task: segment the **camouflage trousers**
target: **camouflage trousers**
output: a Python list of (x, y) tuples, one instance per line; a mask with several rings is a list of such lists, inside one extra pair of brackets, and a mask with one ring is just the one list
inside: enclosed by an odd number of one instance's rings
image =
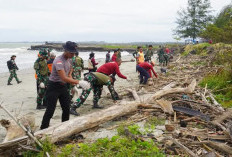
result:
[(47, 88), (48, 77), (46, 76), (41, 76), (39, 77), (41, 78), (37, 79), (38, 83), (38, 85), (43, 82), (45, 86), (45, 88), (42, 88), (38, 87), (37, 100), (37, 105), (42, 105), (46, 106), (46, 102), (45, 104), (46, 100), (46, 96), (45, 96)]
[(10, 70), (10, 75), (8, 79), (8, 83), (10, 83), (14, 77), (18, 83), (19, 81), (19, 80), (16, 73), (16, 69), (12, 69), (14, 70)]
[(72, 78), (76, 80), (81, 80), (81, 72), (82, 68), (81, 67), (77, 67), (73, 70), (72, 74)]
[[(74, 104), (74, 107), (78, 108), (85, 102), (89, 95), (92, 89), (93, 89), (93, 104), (97, 104), (99, 100), (101, 97), (102, 92), (103, 88), (103, 85), (97, 85), (97, 79), (94, 75), (90, 73), (85, 76), (84, 80), (89, 82), (91, 85), (92, 86), (88, 89), (83, 90), (81, 95), (76, 101)], [(117, 100), (118, 99), (118, 95), (114, 88), (113, 84), (109, 81), (105, 84), (107, 86), (111, 94), (113, 100)]]
[(164, 67), (166, 64), (166, 67), (169, 61), (169, 55), (167, 54), (163, 54), (158, 56), (159, 62), (161, 65), (162, 63)]

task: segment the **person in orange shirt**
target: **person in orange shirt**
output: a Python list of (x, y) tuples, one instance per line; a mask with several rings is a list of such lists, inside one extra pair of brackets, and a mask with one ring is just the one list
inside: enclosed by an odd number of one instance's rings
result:
[(139, 64), (144, 62), (144, 55), (142, 47), (141, 46), (137, 55), (137, 63)]
[(53, 52), (50, 54), (50, 58), (47, 62), (47, 64), (49, 71), (49, 76), (51, 74), (52, 70), (52, 68), (53, 62), (56, 57), (56, 56)]

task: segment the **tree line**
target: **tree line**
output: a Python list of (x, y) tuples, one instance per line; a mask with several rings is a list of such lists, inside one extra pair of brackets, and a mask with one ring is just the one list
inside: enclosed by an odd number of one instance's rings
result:
[(213, 42), (215, 42), (232, 43), (232, 4), (229, 4), (224, 7), (217, 16), (212, 16), (213, 9), (212, 11), (211, 9), (210, 0), (188, 0), (188, 7), (177, 12), (178, 16), (176, 20), (177, 26), (174, 30), (174, 34), (181, 38), (186, 38), (190, 37), (194, 40), (199, 37), (208, 40), (213, 40)]

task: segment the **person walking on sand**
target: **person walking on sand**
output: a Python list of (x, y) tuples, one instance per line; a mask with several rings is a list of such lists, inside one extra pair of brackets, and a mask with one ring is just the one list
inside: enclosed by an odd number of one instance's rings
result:
[(75, 42), (67, 41), (63, 46), (64, 50), (63, 54), (60, 56), (56, 57), (56, 58), (53, 63), (53, 69), (51, 74), (49, 78), (48, 87), (46, 94), (47, 99), (46, 101), (47, 107), (44, 116), (43, 115), (42, 123), (40, 127), (42, 129), (48, 128), (50, 123), (50, 120), (53, 116), (56, 106), (56, 105), (58, 98), (62, 109), (62, 122), (69, 120), (70, 102), (70, 97), (68, 92), (67, 83), (69, 83), (75, 85), (79, 83), (79, 81), (78, 80), (74, 80), (71, 75), (72, 69), (69, 58), (72, 58), (77, 51), (76, 48), (77, 46)]
[(99, 72), (94, 72), (86, 74), (84, 79), (86, 82), (85, 89), (84, 87), (81, 96), (77, 99), (75, 103), (73, 103), (70, 112), (70, 114), (72, 114), (76, 116), (79, 116), (79, 113), (77, 113), (76, 109), (80, 107), (85, 102), (89, 95), (92, 89), (93, 89), (93, 108), (95, 108), (100, 109), (104, 107), (98, 105), (98, 102), (101, 97), (102, 92), (104, 84), (106, 86), (107, 86), (111, 94), (113, 100), (114, 100), (115, 103), (117, 99), (118, 101), (118, 94), (115, 92), (113, 84), (114, 79), (111, 77)]
[(140, 84), (147, 84), (148, 79), (152, 77), (152, 75), (151, 70), (156, 78), (158, 77), (156, 73), (153, 68), (153, 67), (155, 64), (153, 61), (150, 65), (148, 62), (144, 62), (139, 64), (136, 66), (137, 71), (140, 73)]
[(110, 61), (110, 49), (106, 55), (106, 58), (105, 63), (111, 62)]
[(10, 74), (10, 76), (9, 76), (7, 85), (14, 85), (12, 84), (11, 83), (12, 79), (15, 78), (18, 84), (22, 82), (21, 80), (20, 82), (17, 76), (16, 71), (19, 70), (19, 69), (16, 64), (15, 61), (16, 55), (12, 55), (10, 60), (6, 62), (8, 63), (7, 64)]
[(37, 105), (36, 109), (42, 109), (46, 108), (46, 102), (45, 104), (46, 99), (45, 95), (47, 88), (48, 76), (49, 72), (49, 68), (48, 68), (46, 59), (47, 57), (48, 56), (46, 51), (41, 51), (39, 52), (40, 56), (35, 62), (34, 64), (34, 68), (36, 73), (36, 81), (38, 86), (37, 97)]
[(97, 68), (97, 67), (95, 66), (99, 64), (95, 61), (94, 55), (95, 57), (95, 53), (92, 52), (89, 54), (88, 65), (89, 72), (96, 72)]

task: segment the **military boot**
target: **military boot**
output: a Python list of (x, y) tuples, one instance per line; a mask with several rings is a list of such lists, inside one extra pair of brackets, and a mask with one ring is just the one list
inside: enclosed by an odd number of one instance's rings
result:
[(70, 110), (70, 114), (77, 116), (81, 115), (77, 112), (76, 111), (76, 107), (71, 107)]
[(17, 81), (18, 84), (22, 82), (23, 81)]
[(7, 84), (8, 85), (14, 85), (9, 82)]
[(45, 109), (47, 107), (40, 104), (37, 104), (37, 105), (36, 109), (40, 110), (41, 109)]
[(99, 106), (98, 103), (94, 103), (93, 107), (91, 108), (96, 109), (100, 109), (105, 108), (103, 106)]

